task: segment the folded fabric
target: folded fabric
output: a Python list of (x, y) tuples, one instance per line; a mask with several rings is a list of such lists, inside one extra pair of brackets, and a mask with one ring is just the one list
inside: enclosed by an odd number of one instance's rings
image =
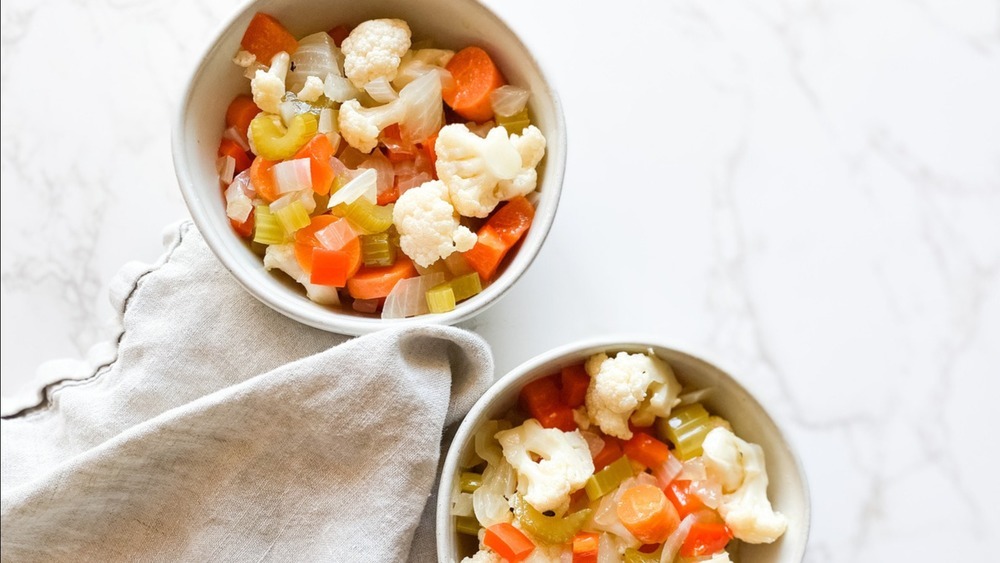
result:
[(433, 561), (433, 491), (443, 429), (460, 418), (490, 383), (493, 365), (489, 349), (479, 336), (453, 327), (431, 327), (386, 331), (351, 340), (300, 325), (265, 307), (242, 290), (210, 253), (196, 229), (186, 222), (171, 231), (166, 257), (153, 267), (127, 267), (113, 285), (112, 300), (121, 311), (122, 331), (110, 362), (67, 371), (61, 381), (48, 385), (37, 401), (0, 420), (2, 561)]

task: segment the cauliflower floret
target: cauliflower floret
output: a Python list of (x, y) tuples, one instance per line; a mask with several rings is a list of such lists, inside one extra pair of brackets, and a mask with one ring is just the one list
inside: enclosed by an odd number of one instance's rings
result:
[(472, 556), (463, 558), (461, 563), (501, 563), (502, 559), (499, 555), (487, 548), (483, 548)]
[(324, 92), (324, 81), (315, 76), (308, 76), (300, 92), (297, 94), (297, 98), (306, 102), (315, 102)]
[(258, 107), (265, 112), (275, 114), (279, 113), (281, 101), (286, 91), (285, 84), (290, 58), (287, 52), (278, 52), (272, 59), (271, 64), (268, 70), (257, 70), (251, 82), (253, 100)]
[(378, 137), (382, 129), (394, 123), (398, 122), (405, 117), (405, 105), (398, 99), (388, 104), (371, 108), (362, 107), (358, 100), (352, 99), (343, 103), (340, 109), (338, 120), (339, 129), (341, 134), (350, 145), (361, 152), (369, 153), (378, 145)]
[(587, 443), (578, 431), (564, 432), (556, 428), (546, 429), (535, 419), (529, 419), (520, 426), (509, 430), (499, 432), (495, 435), (501, 445), (504, 456), (518, 473), (517, 487), (525, 501), (540, 511), (555, 510), (568, 505), (571, 492), (581, 489), (595, 470)]
[(749, 543), (771, 543), (783, 534), (787, 527), (787, 518), (779, 512), (774, 511), (767, 497), (768, 478), (766, 472), (764, 454), (761, 446), (744, 441), (727, 428), (719, 427), (709, 431), (704, 440), (702, 457), (708, 476), (722, 484), (723, 497), (718, 510), (735, 537)]
[(518, 152), (521, 158), (521, 169), (513, 179), (500, 181), (497, 186), (496, 193), (497, 197), (502, 200), (507, 200), (528, 194), (535, 190), (537, 183), (537, 166), (545, 154), (546, 140), (539, 129), (531, 124), (519, 134), (510, 135), (510, 141)]
[(445, 258), (456, 251), (461, 252), (467, 251), (475, 245), (477, 238), (468, 228), (460, 224), (458, 216), (450, 201), (447, 189), (441, 181), (429, 181), (415, 188), (409, 189), (400, 196), (393, 209), (393, 221), (400, 235), (400, 246), (403, 252), (421, 266), (428, 267), (440, 258)]
[(453, 205), (461, 215), (469, 217), (486, 217), (503, 198), (496, 193), (498, 182), (515, 179), (522, 171), (522, 161), (521, 156), (504, 128), (499, 126), (492, 128), (484, 138), (478, 136), (463, 124), (451, 124), (440, 129), (435, 145), (436, 169), (439, 177), (449, 189)]
[(604, 433), (624, 439), (629, 439), (633, 436), (629, 426), (629, 420), (640, 426), (648, 426), (654, 422), (655, 417), (666, 417), (677, 403), (681, 387), (669, 365), (657, 357), (651, 350), (646, 354), (631, 354), (620, 351), (614, 359), (602, 353), (587, 359), (585, 367), (591, 378), (586, 395), (585, 403), (591, 419)]
[(268, 245), (263, 262), (266, 270), (279, 269), (305, 287), (308, 298), (317, 303), (325, 305), (338, 305), (340, 302), (337, 288), (332, 286), (317, 285), (310, 283), (310, 275), (302, 270), (295, 256), (294, 245), (290, 243), (279, 245)]
[[(538, 543), (535, 548), (526, 558), (522, 560), (522, 563), (560, 563), (564, 560), (563, 556), (567, 549), (561, 545), (546, 545), (543, 543)], [(572, 552), (570, 550), (566, 555), (570, 560), (572, 557)]]
[(344, 65), (345, 74), (357, 88), (361, 89), (371, 81), (377, 78), (384, 77), (391, 82), (395, 78), (401, 59), (409, 49), (411, 42), (411, 31), (406, 22), (399, 19), (376, 19), (363, 22), (353, 29), (341, 46), (345, 58)]

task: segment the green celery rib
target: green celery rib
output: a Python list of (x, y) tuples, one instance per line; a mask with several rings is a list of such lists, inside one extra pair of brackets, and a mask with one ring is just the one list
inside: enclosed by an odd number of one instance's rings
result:
[(318, 119), (316, 115), (309, 113), (297, 114), (291, 121), (287, 129), (282, 128), (279, 116), (261, 113), (252, 120), (250, 126), (250, 133), (256, 153), (264, 158), (271, 160), (284, 160), (290, 158), (316, 134), (318, 127)]
[(460, 476), (460, 488), (462, 492), (471, 493), (478, 489), (482, 483), (482, 474), (471, 472), (462, 472)]
[(591, 514), (591, 509), (587, 508), (563, 517), (547, 516), (533, 507), (518, 494), (514, 498), (512, 505), (516, 517), (524, 529), (536, 538), (546, 543), (556, 545), (571, 541), (574, 536), (582, 527)]
[(531, 124), (528, 108), (526, 107), (519, 112), (510, 116), (497, 116), (497, 124), (503, 126), (507, 131), (509, 135), (519, 134), (527, 127)]
[(631, 463), (625, 455), (590, 477), (585, 485), (585, 490), (588, 496), (591, 500), (595, 500), (617, 489), (620, 484), (625, 480), (633, 476)]
[(277, 218), (286, 233), (293, 233), (299, 229), (309, 225), (311, 221), (310, 215), (301, 201), (294, 201), (280, 209), (272, 212)]
[(460, 302), (481, 292), (482, 288), (481, 281), (477, 272), (471, 272), (471, 273), (457, 277), (449, 282), (454, 293), (456, 302)]
[(363, 233), (371, 234), (385, 232), (393, 223), (393, 205), (380, 206), (372, 203), (362, 196), (343, 208), (343, 215)]
[(388, 233), (384, 232), (370, 235), (360, 235), (362, 259), (365, 266), (374, 267), (382, 267), (394, 265), (396, 258), (396, 248), (390, 243)]
[(430, 313), (444, 313), (454, 310), (456, 306), (455, 294), (450, 285), (447, 283), (436, 286), (426, 292), (426, 299)]
[(714, 426), (706, 409), (699, 403), (693, 403), (670, 412), (670, 416), (657, 422), (660, 433), (664, 436), (674, 445), (676, 454), (680, 459), (685, 460), (701, 455), (704, 437)]
[(480, 528), (478, 520), (473, 516), (463, 516), (459, 517), (456, 517), (456, 528), (459, 533), (468, 534), (468, 535), (477, 536)]
[(258, 205), (255, 209), (255, 217), (254, 242), (267, 245), (278, 244), (282, 244), (286, 242), (287, 236), (285, 231), (277, 217), (272, 213), (267, 205)]

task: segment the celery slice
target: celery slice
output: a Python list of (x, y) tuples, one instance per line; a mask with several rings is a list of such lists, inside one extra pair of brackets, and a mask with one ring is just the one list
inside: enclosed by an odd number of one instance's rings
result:
[(250, 132), (256, 153), (266, 159), (273, 160), (284, 160), (290, 158), (316, 134), (318, 127), (318, 119), (316, 115), (311, 113), (305, 113), (294, 116), (286, 130), (281, 126), (280, 117), (269, 114), (261, 113), (252, 120), (250, 126)]
[(456, 528), (459, 533), (475, 536), (477, 537), (480, 527), (478, 520), (473, 516), (464, 516), (462, 517), (456, 517)]
[(449, 283), (453, 290), (456, 302), (460, 302), (481, 292), (482, 286), (479, 276), (477, 272), (473, 272), (468, 274), (457, 277), (450, 281)]
[(450, 285), (446, 283), (437, 286), (427, 291), (426, 296), (427, 305), (431, 313), (444, 313), (454, 310), (456, 306), (455, 294)]
[(293, 233), (299, 229), (309, 225), (311, 221), (310, 215), (301, 201), (296, 200), (275, 211), (271, 212), (278, 220), (286, 233)]
[(631, 548), (626, 549), (624, 554), (623, 563), (659, 563), (661, 558), (662, 550), (662, 545), (661, 548), (651, 553), (643, 553), (637, 549)]
[(343, 215), (360, 231), (365, 234), (371, 234), (385, 232), (393, 223), (393, 205), (380, 206), (372, 203), (362, 196), (341, 208), (338, 204), (337, 208), (343, 209)]
[(659, 432), (664, 436), (674, 445), (676, 454), (682, 461), (701, 455), (704, 437), (716, 425), (710, 419), (709, 412), (699, 403), (692, 403), (671, 412), (670, 416), (657, 421)]
[(632, 466), (629, 460), (625, 455), (590, 477), (585, 485), (585, 490), (588, 496), (591, 500), (595, 500), (617, 489), (620, 484), (625, 480), (633, 476)]
[(272, 213), (267, 205), (258, 205), (255, 209), (255, 219), (254, 242), (267, 245), (278, 244), (283, 244), (288, 239), (287, 234), (278, 218)]
[(360, 236), (362, 259), (365, 266), (384, 267), (394, 265), (396, 258), (396, 249), (389, 241), (388, 233), (383, 232), (379, 233)]
[(504, 127), (509, 135), (519, 134), (527, 127), (531, 124), (527, 106), (521, 111), (510, 116), (496, 116), (497, 124)]
[(565, 543), (571, 540), (576, 533), (580, 530), (592, 512), (590, 508), (584, 509), (564, 517), (548, 516), (536, 509), (523, 499), (519, 493), (512, 500), (512, 506), (516, 517), (524, 529), (536, 538), (546, 543), (556, 545)]
[(462, 472), (460, 476), (460, 488), (462, 492), (472, 493), (482, 485), (482, 474), (471, 472)]

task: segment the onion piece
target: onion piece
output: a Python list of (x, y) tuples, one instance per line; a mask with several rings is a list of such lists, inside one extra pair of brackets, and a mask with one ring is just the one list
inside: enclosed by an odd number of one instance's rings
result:
[(392, 164), (381, 151), (381, 149), (376, 148), (358, 167), (358, 169), (374, 170), (377, 175), (377, 193), (380, 194), (392, 189), (395, 182), (395, 172)]
[(530, 94), (528, 90), (523, 88), (511, 85), (504, 85), (493, 91), (490, 95), (491, 106), (495, 115), (503, 117), (507, 117), (512, 116), (522, 111), (526, 106)]
[(331, 143), (334, 154), (338, 150), (341, 139), (338, 128), (337, 113), (331, 108), (324, 108), (320, 110), (318, 127), (317, 132), (326, 135)]
[(279, 111), (282, 121), (286, 127), (290, 124), (292, 119), (297, 115), (302, 114), (309, 113), (314, 111), (314, 107), (310, 104), (297, 98), (295, 94), (291, 92), (286, 92), (284, 99), (279, 105)]
[(690, 486), (689, 491), (699, 498), (706, 507), (713, 509), (717, 509), (721, 502), (723, 494), (721, 483), (717, 481), (709, 479), (698, 481), (692, 481)]
[(235, 170), (235, 159), (231, 156), (228, 155), (219, 157), (216, 164), (220, 179), (224, 185), (228, 186), (233, 181)]
[(432, 180), (433, 178), (427, 174), (422, 172), (412, 176), (398, 180), (396, 184), (400, 196), (407, 191), (413, 188), (418, 187), (423, 184)]
[(672, 563), (681, 546), (687, 537), (691, 529), (697, 518), (695, 514), (690, 514), (680, 521), (678, 526), (662, 544), (662, 549), (660, 563)]
[(682, 406), (702, 401), (709, 397), (714, 389), (713, 387), (706, 387), (706, 388), (694, 390), (680, 395), (678, 397), (679, 402), (676, 406)]
[(316, 208), (313, 190), (310, 188), (294, 192), (291, 192), (282, 196), (269, 204), (269, 209), (273, 212), (278, 211), (295, 201), (299, 201), (303, 206), (307, 213), (312, 213)]
[(587, 443), (589, 449), (592, 457), (596, 456), (604, 448), (605, 442), (600, 436), (593, 432), (581, 430), (580, 433)]
[(373, 100), (381, 104), (385, 104), (396, 100), (399, 96), (386, 77), (383, 76), (371, 81), (364, 86), (364, 90), (369, 94)]
[(471, 516), (474, 514), (473, 503), (473, 498), (472, 494), (459, 491), (457, 493), (453, 493), (452, 498), (451, 514), (455, 516)]
[(360, 91), (346, 78), (331, 73), (327, 75), (324, 81), (324, 95), (331, 100), (340, 103), (359, 97)]
[(366, 169), (343, 186), (330, 196), (328, 207), (332, 208), (342, 203), (352, 203), (360, 197), (363, 197), (373, 204), (377, 202), (377, 174), (375, 170), (370, 169)]
[(497, 464), (488, 464), (482, 475), (482, 485), (473, 492), (473, 505), (475, 516), (482, 526), (487, 527), (500, 522), (509, 522), (512, 518), (508, 498), (514, 491), (516, 487), (516, 473), (511, 465), (502, 457)]
[(352, 305), (353, 309), (358, 312), (371, 314), (377, 311), (380, 303), (380, 299), (354, 299)]
[(703, 480), (707, 478), (705, 466), (700, 457), (697, 457), (683, 462), (683, 467), (681, 472), (677, 478), (686, 480), (697, 481)]
[(420, 142), (426, 139), (438, 131), (444, 124), (444, 118), (441, 81), (436, 73), (426, 73), (405, 86), (399, 93), (400, 101), (405, 105), (405, 114), (399, 125), (402, 140), (413, 143)]
[(336, 46), (331, 36), (325, 32), (316, 32), (299, 40), (297, 49), (290, 55), (290, 70), (287, 75), (287, 89), (296, 92), (300, 91), (309, 76), (322, 78), (330, 74), (343, 76), (335, 52)]
[(312, 188), (311, 168), (311, 161), (307, 158), (300, 158), (277, 163), (271, 168), (278, 194), (286, 194)]
[(253, 208), (253, 190), (249, 180), (249, 171), (243, 171), (234, 178), (225, 191), (225, 196), (227, 204), (226, 211), (227, 217), (239, 223), (245, 222)]
[(225, 130), (222, 138), (231, 140), (237, 144), (243, 151), (249, 151), (250, 147), (247, 141), (247, 131), (240, 132), (233, 126)]
[(317, 231), (314, 235), (316, 239), (324, 247), (331, 250), (338, 250), (343, 248), (349, 243), (358, 237), (357, 233), (351, 226), (348, 220), (344, 219), (340, 219)]
[(609, 533), (605, 532), (600, 535), (598, 547), (597, 563), (621, 563), (622, 559), (618, 549), (617, 543)]
[(405, 318), (425, 314), (429, 312), (426, 300), (426, 291), (444, 282), (445, 278), (444, 273), (434, 273), (413, 278), (408, 278), (397, 282), (387, 297), (382, 312), (382, 319), (392, 319)]
[(668, 486), (682, 471), (683, 465), (673, 454), (668, 452), (667, 459), (661, 464), (652, 468), (651, 469), (659, 487), (664, 488)]

